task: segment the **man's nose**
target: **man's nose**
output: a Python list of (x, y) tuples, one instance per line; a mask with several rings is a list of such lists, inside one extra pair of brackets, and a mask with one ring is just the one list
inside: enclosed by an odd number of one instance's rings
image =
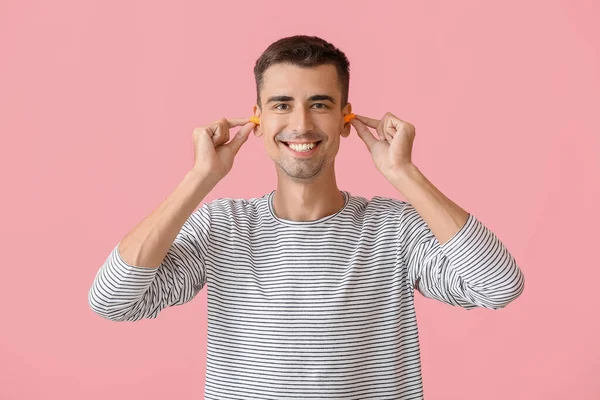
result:
[(293, 130), (300, 133), (304, 133), (313, 130), (313, 124), (310, 112), (303, 107), (298, 107), (293, 111), (291, 115), (290, 126)]

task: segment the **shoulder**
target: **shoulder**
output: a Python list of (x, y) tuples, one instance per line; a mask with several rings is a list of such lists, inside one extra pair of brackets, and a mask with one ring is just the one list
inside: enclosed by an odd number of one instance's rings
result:
[(361, 196), (355, 196), (351, 195), (351, 204), (354, 204), (354, 208), (358, 211), (368, 214), (380, 214), (399, 213), (410, 203), (405, 201), (388, 197), (375, 195), (370, 198), (368, 198)]
[(234, 216), (251, 215), (259, 213), (268, 206), (267, 201), (268, 193), (259, 197), (247, 198), (236, 198), (226, 197), (216, 198), (211, 201), (203, 203), (203, 205), (210, 213), (213, 216), (227, 215), (229, 217)]

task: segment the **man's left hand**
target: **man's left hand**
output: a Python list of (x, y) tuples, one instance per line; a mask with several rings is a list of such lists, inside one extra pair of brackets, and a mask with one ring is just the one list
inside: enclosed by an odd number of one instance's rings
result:
[[(352, 124), (372, 155), (372, 158), (376, 167), (384, 176), (389, 177), (397, 172), (401, 172), (412, 166), (411, 154), (415, 135), (415, 127), (411, 124), (400, 119), (388, 111), (380, 120), (367, 117), (356, 114), (354, 119), (349, 122)], [(373, 136), (368, 127), (375, 128), (380, 140)]]

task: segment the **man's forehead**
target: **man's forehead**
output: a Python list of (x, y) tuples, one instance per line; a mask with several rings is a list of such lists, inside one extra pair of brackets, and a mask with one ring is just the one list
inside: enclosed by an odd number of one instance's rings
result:
[(334, 66), (330, 65), (322, 65), (314, 67), (301, 67), (293, 65), (283, 64), (277, 64), (268, 68), (263, 76), (262, 95), (264, 99), (276, 96), (286, 96), (294, 98), (296, 100), (306, 100), (318, 96), (324, 96), (335, 100), (341, 96), (337, 74)]

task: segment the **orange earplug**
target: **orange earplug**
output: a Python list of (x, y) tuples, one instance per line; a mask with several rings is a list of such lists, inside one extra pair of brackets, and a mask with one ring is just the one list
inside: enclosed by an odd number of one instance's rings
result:
[(256, 123), (254, 124), (258, 125), (260, 124), (260, 120), (259, 118), (255, 116), (252, 116), (249, 118), (250, 122)]
[(353, 113), (351, 113), (344, 116), (344, 121), (347, 122), (351, 122), (349, 121), (355, 118), (355, 114)]

